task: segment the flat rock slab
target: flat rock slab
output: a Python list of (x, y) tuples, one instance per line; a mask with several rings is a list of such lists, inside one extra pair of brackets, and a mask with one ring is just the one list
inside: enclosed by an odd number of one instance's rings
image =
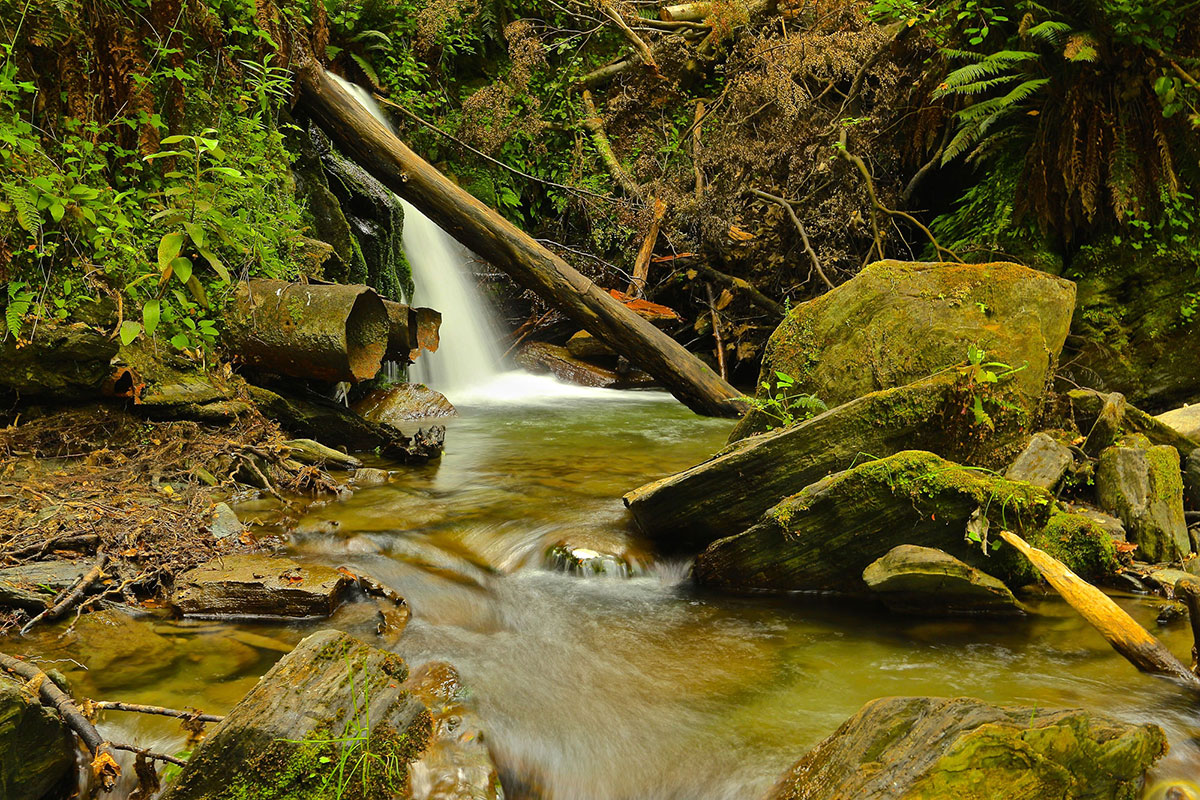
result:
[(1168, 749), (1163, 731), (1155, 725), (1126, 723), (1087, 711), (995, 706), (973, 698), (894, 697), (872, 700), (830, 736), (802, 757), (766, 796), (766, 800), (976, 800), (999, 798), (1015, 800), (1104, 800), (1139, 797), (1146, 770)]
[(899, 545), (867, 567), (862, 576), (868, 588), (879, 596), (890, 609), (902, 613), (935, 616), (956, 614), (1020, 615), (1025, 609), (1001, 581), (940, 550), (913, 545)]
[(40, 612), (53, 600), (56, 594), (75, 585), (94, 565), (94, 561), (78, 561), (55, 560), (31, 563), (0, 569), (0, 606), (20, 608)]
[(398, 426), (406, 422), (429, 418), (444, 418), (457, 416), (457, 411), (445, 396), (424, 384), (407, 383), (371, 392), (354, 405), (354, 410), (368, 421)]
[(254, 554), (243, 554), (214, 559), (182, 575), (170, 601), (182, 614), (190, 616), (268, 616), (301, 617), (327, 616), (333, 612), (351, 581), (347, 576), (330, 567), (301, 564), (290, 559)]
[(1045, 432), (1040, 432), (1032, 437), (1029, 443), (1006, 471), (1005, 477), (1011, 480), (1021, 480), (1051, 491), (1059, 482), (1073, 462), (1073, 455), (1069, 448)]
[[(401, 685), (408, 675), (407, 664), (397, 656), (365, 644), (343, 632), (325, 630), (308, 637), (281, 659), (209, 733), (181, 773), (162, 796), (162, 800), (245, 800), (249, 798), (386, 798), (407, 796), (410, 762), (426, 747), (432, 723), (428, 710)], [(371, 753), (370, 778), (348, 768)], [(347, 765), (341, 786), (335, 771), (343, 760)]]

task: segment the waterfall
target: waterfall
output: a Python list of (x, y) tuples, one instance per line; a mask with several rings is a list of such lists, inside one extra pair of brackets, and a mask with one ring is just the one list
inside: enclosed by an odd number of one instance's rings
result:
[[(404, 210), (403, 247), (412, 270), (415, 292), (409, 303), (434, 309), (442, 313), (439, 350), (435, 353), (423, 352), (409, 369), (410, 380), (426, 384), (444, 394), (456, 405), (551, 403), (566, 398), (613, 399), (633, 394), (566, 384), (544, 375), (535, 375), (522, 371), (502, 371), (494, 315), (471, 277), (472, 254), (416, 208), (401, 198)], [(328, 72), (337, 83), (390, 131), (391, 125), (370, 93), (365, 89)]]

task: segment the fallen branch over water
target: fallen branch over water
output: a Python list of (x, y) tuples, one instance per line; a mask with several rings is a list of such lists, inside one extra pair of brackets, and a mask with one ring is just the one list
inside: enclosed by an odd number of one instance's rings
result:
[(1192, 688), (1200, 689), (1200, 679), (1194, 674), (1160, 641), (1139, 624), (1099, 589), (1082, 580), (1063, 564), (1043, 551), (1032, 547), (1019, 536), (1008, 531), (1000, 531), (1000, 537), (1024, 555), (1053, 588), (1101, 634), (1115, 650), (1141, 671), (1172, 678)]
[[(120, 768), (110, 752), (116, 747), (104, 740), (95, 727), (82, 713), (71, 698), (56, 685), (45, 672), (33, 665), (0, 652), (0, 667), (15, 676), (24, 679), (29, 690), (36, 693), (42, 703), (56, 710), (65, 723), (83, 742), (93, 757), (90, 769), (105, 790), (111, 789), (120, 774)], [(128, 749), (123, 746), (115, 749)]]
[(223, 716), (202, 713), (197, 711), (186, 711), (157, 706), (127, 703), (116, 701), (92, 701), (91, 708), (98, 710), (111, 710), (165, 716), (188, 720), (194, 720), (207, 723), (215, 723), (223, 720)]

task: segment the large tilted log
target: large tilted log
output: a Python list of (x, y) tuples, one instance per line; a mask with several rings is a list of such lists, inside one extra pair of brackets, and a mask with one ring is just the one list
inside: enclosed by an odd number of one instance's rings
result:
[(653, 376), (683, 403), (698, 413), (716, 416), (735, 416), (742, 412), (741, 394), (673, 339), (637, 316), (557, 256), (448, 179), (413, 152), (331, 79), (314, 60), (300, 67), (304, 103), (344, 152), (388, 187), (417, 207), (456, 239), (569, 316)]
[(1000, 531), (1000, 538), (1023, 554), (1054, 589), (1099, 632), (1112, 647), (1141, 671), (1172, 678), (1192, 688), (1200, 689), (1200, 680), (1166, 646), (1132, 618), (1104, 593), (1077, 576), (1061, 562), (1041, 550), (1032, 547), (1019, 536), (1009, 531)]
[(370, 287), (359, 285), (310, 285), (271, 280), (252, 280), (238, 285), (228, 331), (235, 350), (248, 365), (277, 374), (316, 380), (357, 382), (373, 378), (378, 373), (389, 342), (389, 316), (382, 300)]

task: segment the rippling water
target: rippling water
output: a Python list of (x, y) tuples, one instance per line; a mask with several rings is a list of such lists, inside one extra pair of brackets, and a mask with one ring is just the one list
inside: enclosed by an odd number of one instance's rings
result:
[[(757, 797), (800, 755), (872, 697), (907, 694), (964, 695), (1041, 707), (1081, 706), (1164, 726), (1173, 745), (1156, 778), (1200, 775), (1200, 712), (1174, 685), (1136, 673), (1066, 606), (1053, 598), (1035, 602), (1039, 615), (1024, 621), (913, 621), (838, 602), (726, 598), (697, 591), (686, 580), (686, 562), (658, 562), (633, 533), (619, 498), (627, 489), (705, 458), (722, 444), (731, 423), (697, 418), (661, 393), (586, 393), (532, 406), (469, 406), (450, 425), (442, 463), (400, 470), (396, 480), (315, 510), (302, 521), (291, 548), (301, 560), (355, 567), (395, 587), (409, 600), (414, 616), (397, 649), (413, 664), (437, 658), (455, 663), (474, 698), (510, 798), (579, 799), (687, 798), (693, 800)], [(59, 640), (63, 625), (32, 636), (28, 646), (55, 659), (77, 658), (89, 671), (62, 659), (57, 663), (83, 693), (99, 698), (227, 710), (292, 642), (330, 624), (371, 638), (373, 605), (344, 606), (332, 620), (291, 624), (134, 622), (118, 633), (85, 617), (72, 635)], [(573, 576), (545, 568), (545, 551), (559, 541), (624, 554), (635, 567), (632, 579)], [(182, 743), (174, 721), (109, 714), (104, 724), (113, 736), (170, 751)], [(1129, 599), (1122, 604), (1182, 656), (1191, 646), (1185, 623), (1160, 629), (1153, 601)]]

